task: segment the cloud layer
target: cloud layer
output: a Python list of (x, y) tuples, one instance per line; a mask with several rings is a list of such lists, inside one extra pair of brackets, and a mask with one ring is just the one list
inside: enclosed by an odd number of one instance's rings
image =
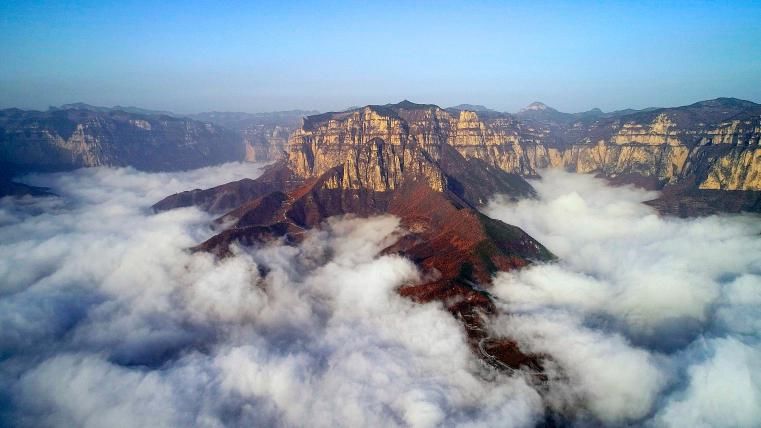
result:
[[(92, 169), (63, 174), (30, 177), (27, 181), (51, 186), (63, 197), (51, 199), (2, 200), (0, 330), (0, 390), (7, 391), (0, 401), (4, 424), (23, 426), (362, 426), (468, 424), (529, 426), (542, 415), (541, 397), (522, 380), (489, 373), (471, 354), (459, 323), (437, 304), (416, 305), (394, 293), (399, 284), (419, 278), (414, 264), (397, 256), (377, 255), (399, 235), (397, 218), (333, 219), (295, 248), (277, 243), (237, 252), (236, 256), (220, 261), (207, 254), (191, 254), (184, 249), (211, 235), (206, 214), (192, 208), (151, 215), (148, 206), (168, 193), (192, 187), (203, 187), (258, 172), (249, 165), (233, 165), (182, 174), (147, 174), (127, 169)], [(268, 267), (263, 278), (259, 266)]]
[(149, 174), (129, 169), (97, 168), (25, 178), (31, 184), (51, 186), (61, 197), (0, 200), (0, 425), (31, 426), (441, 426), (532, 426), (550, 415), (578, 425), (643, 423), (658, 426), (734, 425), (751, 426), (761, 419), (761, 348), (757, 331), (761, 326), (761, 223), (757, 218), (737, 216), (686, 220), (661, 219), (640, 202), (653, 195), (629, 188), (610, 189), (594, 178), (549, 172), (536, 184), (541, 199), (513, 204), (494, 200), (488, 213), (523, 228), (561, 257), (559, 262), (496, 276), (492, 290), (505, 313), (493, 320), (492, 329), (519, 339), (524, 348), (550, 355), (551, 385), (538, 391), (519, 376), (509, 377), (485, 367), (470, 353), (460, 324), (437, 304), (417, 305), (395, 294), (396, 286), (420, 278), (414, 264), (399, 257), (378, 254), (401, 233), (394, 217), (332, 219), (295, 248), (276, 243), (237, 251), (235, 256), (220, 261), (207, 254), (190, 254), (185, 249), (210, 236), (209, 216), (191, 207), (153, 215), (148, 207), (168, 193), (258, 175), (257, 165), (232, 164), (183, 173)]
[(495, 328), (520, 339), (531, 351), (549, 353), (563, 369), (571, 393), (558, 398), (581, 406), (576, 417), (596, 418), (606, 423), (646, 423), (658, 426), (757, 426), (761, 420), (761, 329), (761, 222), (758, 216), (717, 216), (687, 220), (660, 217), (641, 201), (652, 199), (656, 194), (631, 188), (607, 188), (599, 178), (545, 170), (542, 180), (534, 183), (541, 198), (512, 204), (495, 201), (486, 210), (491, 216), (520, 226), (558, 255), (560, 262), (497, 275), (492, 291), (510, 314), (495, 322)]

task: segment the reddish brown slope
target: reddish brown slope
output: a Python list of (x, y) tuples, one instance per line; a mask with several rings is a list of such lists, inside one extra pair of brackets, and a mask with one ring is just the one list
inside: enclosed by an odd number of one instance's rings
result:
[(152, 206), (154, 213), (184, 207), (196, 206), (206, 211), (214, 213), (222, 213), (236, 208), (251, 200), (275, 191), (286, 191), (291, 189), (302, 182), (292, 177), (289, 169), (282, 162), (268, 167), (258, 179), (244, 179), (224, 184), (208, 189), (196, 189), (182, 192), (168, 196)]
[(222, 256), (229, 254), (232, 244), (249, 245), (277, 237), (285, 237), (287, 243), (302, 240), (304, 230), (318, 225), (328, 217), (345, 214), (367, 216), (388, 213), (400, 218), (402, 228), (408, 233), (383, 252), (403, 255), (417, 264), (430, 281), (420, 284), (407, 284), (398, 291), (401, 295), (419, 302), (439, 301), (462, 322), (473, 350), (488, 362), (500, 368), (526, 366), (536, 371), (541, 365), (537, 358), (522, 353), (516, 343), (506, 338), (490, 338), (484, 319), (495, 312), (495, 307), (489, 294), (483, 289), (489, 285), (493, 273), (522, 267), (532, 262), (551, 259), (553, 255), (521, 229), (484, 216), (466, 200), (451, 191), (439, 192), (429, 187), (426, 182), (411, 178), (394, 191), (379, 192), (363, 189), (341, 189), (342, 167), (337, 167), (287, 193), (275, 192), (255, 198), (219, 218), (218, 223), (230, 225), (227, 229), (198, 246), (198, 250), (209, 251)]

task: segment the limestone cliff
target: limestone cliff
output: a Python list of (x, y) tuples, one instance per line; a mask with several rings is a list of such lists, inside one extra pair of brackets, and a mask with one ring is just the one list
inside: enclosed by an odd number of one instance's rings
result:
[[(734, 99), (716, 99), (682, 107), (651, 110), (603, 118), (576, 121), (554, 132), (556, 141), (564, 142), (557, 151), (560, 157), (553, 157), (551, 147), (545, 152), (538, 152), (531, 163), (565, 168), (571, 171), (586, 173), (598, 173), (608, 177), (635, 175), (654, 178), (663, 186), (686, 182), (700, 188), (730, 190), (761, 190), (761, 154), (758, 149), (761, 135), (761, 105)], [(546, 121), (537, 125), (550, 128), (553, 124)]]
[(296, 127), (281, 126), (277, 125), (271, 126), (259, 125), (255, 125), (242, 129), (241, 133), (245, 149), (245, 161), (254, 162), (284, 159), (287, 148), (288, 138)]
[(548, 109), (534, 110), (528, 118), (490, 111), (445, 110), (433, 105), (414, 104), (407, 101), (395, 105), (370, 106), (346, 112), (310, 116), (291, 136), (288, 143), (288, 162), (296, 174), (302, 177), (318, 175), (337, 165), (344, 165), (347, 176), (343, 183), (350, 188), (394, 189), (403, 173), (408, 172), (427, 178), (432, 187), (441, 189), (445, 184), (428, 165), (439, 160), (443, 145), (452, 147), (467, 159), (477, 159), (508, 172), (531, 177), (541, 168), (556, 167), (582, 173), (595, 173), (612, 178), (637, 176), (651, 179), (658, 187), (685, 182), (700, 188), (730, 190), (761, 190), (761, 152), (758, 145), (761, 132), (761, 105), (733, 99), (717, 99), (679, 108), (656, 109), (603, 116), (596, 114), (569, 115), (552, 110), (549, 116), (535, 115)]
[[(293, 171), (302, 178), (321, 175), (333, 167), (342, 165), (344, 176), (341, 182), (345, 189), (367, 188), (377, 191), (393, 190), (398, 187), (406, 176), (414, 176), (428, 182), (432, 188), (441, 190), (445, 187), (444, 178), (441, 173), (433, 164), (439, 157), (439, 144), (432, 142), (431, 137), (438, 138), (439, 132), (420, 132), (414, 135), (408, 123), (391, 110), (386, 111), (373, 107), (368, 107), (350, 113), (334, 115), (319, 123), (314, 116), (306, 121), (303, 127), (292, 135), (288, 148), (288, 162)], [(436, 124), (436, 117), (426, 117), (426, 123)]]
[(467, 159), (476, 159), (511, 173), (534, 175), (537, 167), (530, 161), (535, 158), (526, 155), (526, 151), (535, 152), (538, 148), (531, 146), (526, 149), (520, 144), (520, 126), (508, 116), (499, 115), (489, 122), (482, 121), (474, 112), (462, 111), (455, 115), (436, 106), (404, 102), (386, 106), (370, 106), (347, 112), (323, 114), (306, 118), (303, 126), (292, 134), (288, 146), (288, 162), (292, 170), (301, 178), (319, 175), (336, 166), (343, 165), (346, 177), (343, 182), (348, 189), (368, 188), (378, 191), (390, 190), (398, 187), (404, 177), (413, 176), (426, 180), (431, 187), (440, 191), (446, 187), (446, 180), (435, 165), (440, 161), (445, 147), (452, 147)]

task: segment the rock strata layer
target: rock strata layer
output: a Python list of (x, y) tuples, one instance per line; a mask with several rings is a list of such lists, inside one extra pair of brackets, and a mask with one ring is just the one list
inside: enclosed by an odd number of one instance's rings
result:
[[(465, 157), (478, 159), (504, 171), (531, 177), (541, 168), (556, 167), (579, 173), (596, 173), (611, 178), (634, 175), (654, 178), (660, 186), (687, 182), (701, 189), (761, 191), (761, 105), (734, 99), (717, 99), (683, 107), (606, 115), (590, 113), (571, 115), (537, 107), (515, 115), (490, 111), (445, 110), (433, 105), (424, 105), (407, 102), (383, 106), (369, 106), (347, 112), (322, 114), (306, 118), (302, 127), (294, 132), (289, 141), (289, 159), (295, 172), (302, 176), (323, 172), (338, 160), (350, 161), (363, 154), (352, 152), (359, 145), (375, 142), (377, 154), (390, 162), (388, 171), (392, 176), (405, 166), (416, 167), (409, 163), (408, 147), (421, 146), (436, 159), (442, 143), (452, 146)], [(355, 171), (376, 186), (386, 185), (376, 171)]]

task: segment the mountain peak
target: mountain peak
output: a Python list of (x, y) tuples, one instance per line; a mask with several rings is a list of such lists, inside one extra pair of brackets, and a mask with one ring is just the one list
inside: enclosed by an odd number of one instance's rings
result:
[(388, 104), (383, 107), (394, 108), (411, 110), (420, 109), (424, 109), (437, 108), (438, 106), (431, 104), (420, 104), (412, 102), (406, 99), (405, 99), (400, 102), (395, 104)]
[(556, 110), (539, 101), (535, 101), (528, 105), (528, 106), (521, 110), (522, 112), (529, 111), (556, 111)]
[(446, 109), (446, 110), (459, 111), (464, 111), (485, 112), (497, 112), (494, 110), (489, 108), (482, 105), (466, 104), (458, 104), (460, 105), (453, 106)]
[(725, 108), (729, 107), (744, 108), (751, 108), (760, 105), (753, 102), (736, 98), (728, 97), (720, 97), (715, 99), (700, 101), (686, 107), (700, 107)]
[(100, 113), (109, 113), (117, 111), (134, 114), (149, 115), (156, 115), (177, 116), (177, 115), (169, 111), (145, 109), (133, 106), (123, 106), (119, 105), (111, 107), (97, 106), (81, 102), (74, 102), (76, 103), (62, 104), (60, 107), (50, 106), (49, 111), (70, 110), (85, 110)]

